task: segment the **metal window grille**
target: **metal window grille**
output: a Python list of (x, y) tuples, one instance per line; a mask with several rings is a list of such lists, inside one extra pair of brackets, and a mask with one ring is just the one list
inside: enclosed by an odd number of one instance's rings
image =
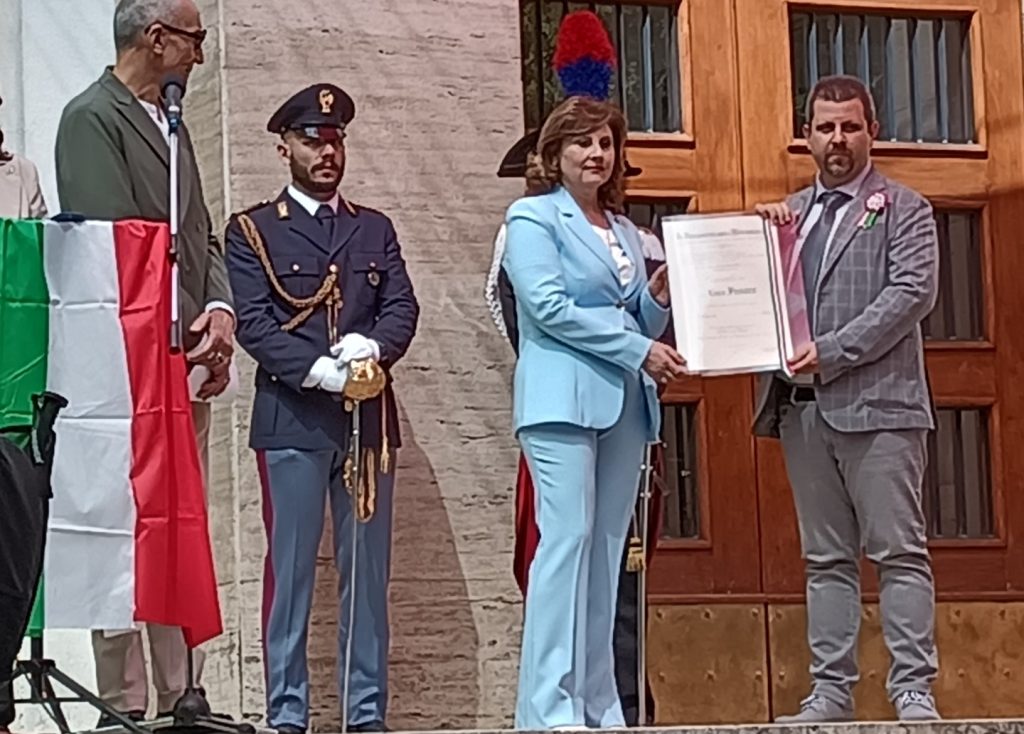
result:
[(689, 206), (689, 199), (650, 200), (633, 199), (625, 203), (625, 215), (638, 227), (644, 227), (655, 233), (660, 240), (664, 241), (661, 223), (664, 217), (686, 213)]
[(929, 537), (939, 539), (978, 538), (993, 537), (994, 529), (988, 426), (989, 412), (985, 409), (940, 409), (936, 411), (938, 429), (928, 436), (928, 464), (924, 485), (924, 509)]
[(664, 443), (664, 470), (660, 479), (663, 483), (663, 509), (660, 536), (664, 538), (693, 539), (700, 537), (700, 499), (697, 479), (698, 463), (697, 426), (696, 404), (670, 404), (662, 406), (662, 439)]
[(558, 26), (566, 13), (582, 9), (593, 10), (603, 21), (619, 54), (617, 72), (612, 85), (611, 98), (617, 101), (627, 118), (630, 130), (636, 132), (682, 132), (682, 110), (677, 19), (679, 4), (641, 4), (618, 2), (570, 2), (566, 0), (520, 0), (520, 13), (522, 76), (526, 130), (539, 128), (550, 111), (563, 99), (557, 77), (551, 66)]
[(874, 99), (880, 127), (879, 139), (897, 142), (962, 144), (975, 142), (969, 17), (903, 16), (797, 11), (790, 16), (792, 78), (794, 93), (794, 133), (801, 137), (807, 98), (815, 83), (822, 77), (834, 74), (850, 74), (858, 77), (868, 85)]
[(940, 253), (940, 286), (936, 306), (922, 325), (925, 338), (932, 340), (978, 340), (984, 338), (984, 308), (981, 242), (981, 217), (978, 211), (940, 211), (935, 213)]

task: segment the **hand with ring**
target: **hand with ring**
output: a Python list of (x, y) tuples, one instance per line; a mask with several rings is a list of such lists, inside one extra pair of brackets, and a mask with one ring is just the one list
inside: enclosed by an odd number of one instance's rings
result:
[(202, 334), (203, 338), (198, 346), (188, 353), (187, 360), (211, 368), (222, 365), (229, 360), (233, 353), (234, 318), (232, 314), (222, 309), (216, 309), (211, 311), (203, 312), (190, 327), (191, 333)]

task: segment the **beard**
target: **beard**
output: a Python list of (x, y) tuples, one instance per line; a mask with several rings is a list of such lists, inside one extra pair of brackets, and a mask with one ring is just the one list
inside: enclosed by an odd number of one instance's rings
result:
[(330, 169), (331, 176), (326, 179), (314, 176), (328, 167), (321, 165), (308, 169), (292, 159), (290, 163), (291, 174), (294, 181), (309, 192), (325, 194), (332, 193), (337, 190), (343, 175), (343, 168)]
[(828, 152), (825, 156), (824, 163), (824, 168), (832, 175), (836, 177), (841, 177), (851, 173), (855, 166), (855, 161), (854, 157), (850, 151), (840, 150)]

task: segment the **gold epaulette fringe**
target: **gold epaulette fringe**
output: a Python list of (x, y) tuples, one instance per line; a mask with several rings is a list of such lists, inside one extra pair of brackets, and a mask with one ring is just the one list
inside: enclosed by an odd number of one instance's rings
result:
[[(369, 522), (375, 514), (377, 497), (376, 462), (375, 452), (371, 449), (363, 449), (362, 465), (360, 486), (356, 490), (353, 500), (354, 510), (358, 521), (364, 523)], [(351, 455), (345, 460), (344, 471), (344, 482), (347, 490), (352, 496), (354, 467)]]
[(642, 543), (640, 538), (635, 536), (630, 538), (626, 563), (626, 570), (630, 573), (636, 573), (645, 569), (646, 563), (646, 559), (644, 555)]
[(381, 397), (381, 460), (380, 465), (382, 473), (389, 474), (391, 470), (391, 457), (388, 438), (387, 427), (388, 404), (387, 399), (387, 393), (386, 388)]

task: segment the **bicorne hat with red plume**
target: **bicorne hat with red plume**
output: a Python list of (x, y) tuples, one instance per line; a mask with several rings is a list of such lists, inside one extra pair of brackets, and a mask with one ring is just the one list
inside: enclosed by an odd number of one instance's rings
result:
[[(588, 10), (579, 10), (568, 14), (562, 19), (555, 42), (552, 66), (558, 78), (564, 97), (584, 96), (608, 102), (617, 65), (617, 54), (603, 21), (593, 12)], [(505, 178), (524, 177), (526, 169), (528, 156), (535, 148), (540, 128), (528, 132), (513, 145), (505, 155), (499, 167), (498, 176)], [(634, 176), (640, 174), (641, 169), (630, 166), (627, 160), (625, 176)]]

